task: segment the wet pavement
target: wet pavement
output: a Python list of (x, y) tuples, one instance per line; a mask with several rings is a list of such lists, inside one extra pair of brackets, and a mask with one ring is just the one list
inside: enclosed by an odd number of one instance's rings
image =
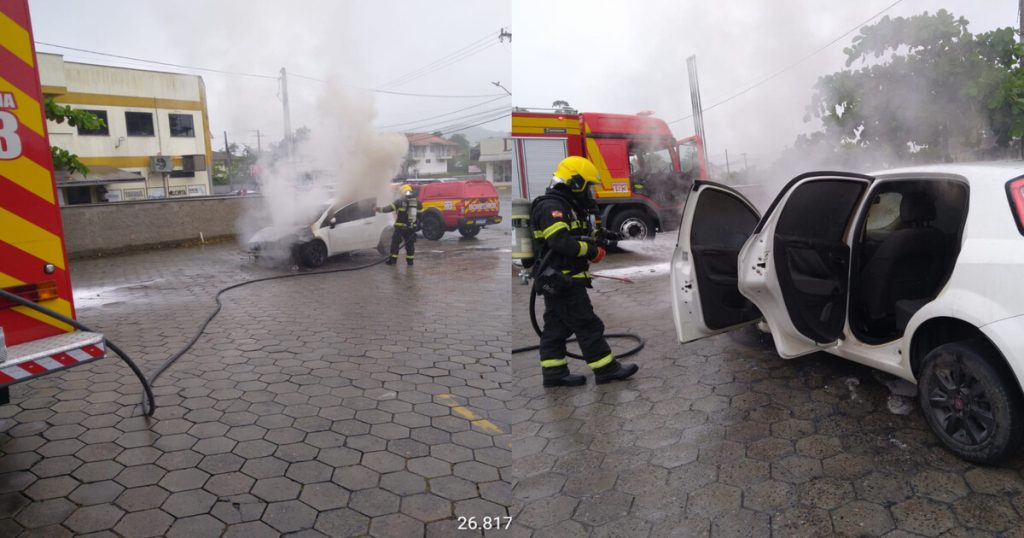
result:
[[(122, 363), (113, 357), (14, 387), (11, 405), (0, 406), (0, 537), (93, 535), (144, 536), (350, 536), (453, 536), (456, 516), (504, 516), (511, 501), (508, 402), (511, 397), (507, 226), (499, 226), (467, 241), (448, 233), (441, 242), (419, 241), (415, 268), (376, 266), (365, 270), (268, 281), (230, 291), (223, 296), (224, 308), (192, 350), (154, 383), (159, 407), (151, 420), (140, 416), (141, 386)], [(71, 266), (80, 321), (103, 332), (134, 357), (144, 372), (151, 372), (189, 340), (213, 307), (215, 290), (240, 281), (291, 272), (288, 267), (257, 267), (231, 243), (76, 261)], [(331, 260), (325, 270), (356, 266), (378, 259), (368, 252)]]
[[(1018, 458), (996, 467), (982, 467), (963, 462), (941, 448), (915, 404), (906, 416), (890, 412), (889, 392), (871, 370), (823, 353), (787, 361), (777, 357), (767, 339), (751, 327), (683, 346), (677, 343), (671, 313), (668, 264), (675, 237), (663, 234), (652, 244), (627, 246), (633, 253), (613, 255), (594, 269), (596, 273), (631, 278), (634, 285), (599, 279), (590, 295), (609, 332), (634, 332), (646, 339), (646, 348), (633, 358), (642, 368), (632, 380), (597, 387), (581, 360), (570, 368), (589, 377), (585, 387), (543, 389), (535, 352), (512, 357), (517, 390), (513, 403), (513, 516), (519, 533), (535, 537), (612, 536), (632, 537), (751, 536), (1024, 536), (1024, 460)], [(528, 288), (515, 284), (512, 289), (514, 348), (537, 343), (527, 316)], [(621, 340), (612, 345), (621, 349), (630, 342)]]

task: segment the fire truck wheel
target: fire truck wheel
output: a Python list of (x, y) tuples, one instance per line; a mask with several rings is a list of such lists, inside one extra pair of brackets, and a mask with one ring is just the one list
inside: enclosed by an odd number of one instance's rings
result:
[(315, 240), (303, 245), (300, 249), (300, 262), (307, 267), (314, 268), (322, 266), (325, 262), (328, 254), (326, 245), (321, 240)]
[(421, 222), (421, 230), (424, 238), (435, 241), (441, 239), (445, 233), (443, 223), (437, 215), (429, 213), (423, 216)]
[(466, 238), (472, 238), (479, 234), (481, 227), (479, 226), (461, 226), (458, 230), (461, 235)]
[(647, 213), (642, 210), (636, 209), (630, 209), (618, 213), (612, 220), (611, 230), (619, 232), (628, 240), (653, 240), (655, 236), (655, 226), (653, 221)]

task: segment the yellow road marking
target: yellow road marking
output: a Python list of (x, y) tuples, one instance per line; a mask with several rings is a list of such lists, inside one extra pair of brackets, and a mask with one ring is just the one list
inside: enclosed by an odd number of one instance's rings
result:
[(456, 414), (470, 421), (474, 425), (483, 430), (495, 434), (501, 434), (505, 433), (502, 429), (492, 422), (477, 415), (469, 408), (459, 405), (453, 396), (449, 394), (440, 394), (439, 396), (452, 410)]

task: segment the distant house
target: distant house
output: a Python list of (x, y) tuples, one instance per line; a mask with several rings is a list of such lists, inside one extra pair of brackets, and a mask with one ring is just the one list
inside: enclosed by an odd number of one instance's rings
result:
[(429, 133), (405, 133), (409, 143), (409, 150), (406, 173), (411, 176), (442, 174), (448, 174), (448, 161), (454, 157), (459, 144)]
[(480, 150), (479, 163), (484, 166), (486, 179), (496, 183), (511, 182), (512, 146), (513, 140), (509, 138), (485, 138), (480, 141)]

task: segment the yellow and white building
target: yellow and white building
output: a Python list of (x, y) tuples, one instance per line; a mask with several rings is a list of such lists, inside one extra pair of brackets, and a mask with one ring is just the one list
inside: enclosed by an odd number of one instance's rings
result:
[(105, 120), (106, 128), (91, 132), (50, 121), (48, 127), (51, 143), (78, 155), (81, 161), (90, 168), (89, 176), (58, 174), (58, 189), (62, 205), (212, 195), (210, 167), (211, 155), (208, 113), (203, 79), (199, 76), (70, 62), (65, 62), (62, 55), (39, 53), (38, 60), (43, 93), (62, 105), (68, 105), (95, 113)]

